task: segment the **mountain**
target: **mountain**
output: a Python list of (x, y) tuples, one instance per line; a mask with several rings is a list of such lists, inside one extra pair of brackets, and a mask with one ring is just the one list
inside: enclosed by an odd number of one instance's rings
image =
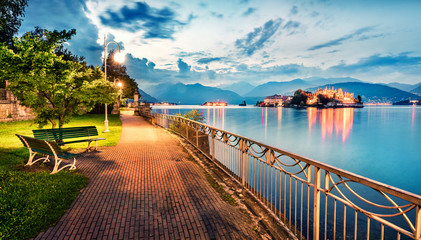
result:
[(299, 79), (295, 79), (290, 81), (280, 82), (268, 82), (261, 85), (257, 86), (249, 92), (244, 95), (249, 97), (253, 96), (254, 97), (264, 97), (276, 94), (289, 95), (293, 95), (294, 92), (299, 89), (304, 89), (323, 85), (347, 82), (361, 82), (360, 80), (353, 78), (348, 77), (344, 78), (331, 78), (309, 77), (311, 78)]
[(151, 94), (157, 98), (161, 101), (170, 102), (180, 104), (196, 104), (194, 105), (203, 104), (204, 102), (219, 101), (223, 101), (229, 104), (238, 104), (246, 99), (234, 92), (213, 87), (204, 86), (198, 83), (194, 84), (190, 84), (186, 85), (182, 83), (172, 84), (174, 85), (163, 84), (159, 85), (151, 90)]
[(260, 85), (256, 87), (246, 94), (245, 95), (245, 96), (250, 97), (264, 97), (276, 94), (291, 95), (298, 89), (303, 89), (311, 87), (316, 86), (316, 85), (311, 84), (301, 79), (297, 79), (293, 80), (284, 82), (268, 82)]
[(420, 86), (421, 86), (421, 83), (415, 84), (411, 85), (413, 84), (404, 84), (396, 82), (394, 82), (386, 84), (387, 86), (396, 88), (404, 91), (411, 92), (412, 92), (412, 90)]
[(247, 82), (242, 81), (240, 82), (239, 82), (227, 85), (228, 84), (217, 86), (220, 88), (224, 90), (229, 90), (234, 92), (242, 96), (243, 96), (254, 88), (256, 86), (254, 86)]
[(312, 85), (317, 86), (319, 86), (328, 84), (332, 84), (348, 82), (361, 82), (363, 81), (353, 78), (349, 77), (339, 78), (325, 78), (315, 77), (312, 77), (308, 78), (302, 79)]
[(153, 102), (151, 103), (160, 102), (157, 99), (151, 96), (141, 89), (139, 88), (138, 90), (140, 95), (140, 99), (138, 100), (144, 101), (149, 103)]
[(421, 97), (411, 93), (403, 91), (399, 89), (390, 87), (382, 84), (375, 84), (360, 82), (347, 82), (345, 83), (330, 84), (318, 87), (306, 89), (307, 90), (313, 92), (320, 88), (329, 88), (333, 87), (333, 88), (337, 89), (341, 88), (342, 90), (347, 92), (354, 93), (354, 97), (361, 95), (363, 102), (396, 102), (408, 99), (420, 99)]
[(411, 90), (411, 93), (413, 93), (421, 96), (421, 84), (418, 84), (420, 85), (416, 88)]

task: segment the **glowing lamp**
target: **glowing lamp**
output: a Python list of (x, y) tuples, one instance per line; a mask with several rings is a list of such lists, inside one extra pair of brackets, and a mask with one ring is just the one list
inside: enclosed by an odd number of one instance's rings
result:
[(116, 53), (115, 53), (114, 57), (114, 61), (118, 62), (119, 63), (123, 63), (125, 60), (125, 54), (121, 53), (123, 52), (118, 52)]

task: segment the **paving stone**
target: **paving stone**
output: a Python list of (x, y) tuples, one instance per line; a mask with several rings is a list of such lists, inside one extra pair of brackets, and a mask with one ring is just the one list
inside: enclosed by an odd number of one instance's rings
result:
[(70, 208), (56, 225), (44, 232), (39, 234), (36, 239), (55, 239), (59, 238), (80, 239), (256, 239), (260, 237), (254, 232), (250, 219), (236, 208), (223, 201), (218, 194), (208, 183), (201, 168), (192, 161), (187, 160), (188, 156), (174, 138), (164, 131), (151, 125), (141, 118), (136, 116), (121, 115), (123, 125), (122, 134), (118, 144), (113, 147), (101, 147), (102, 152), (84, 153), (78, 160), (78, 171), (90, 178), (88, 186), (82, 191)]

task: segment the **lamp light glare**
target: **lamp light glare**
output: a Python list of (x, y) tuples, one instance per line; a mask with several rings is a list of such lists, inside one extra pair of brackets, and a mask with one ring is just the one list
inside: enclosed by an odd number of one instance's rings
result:
[(114, 57), (114, 61), (118, 62), (119, 63), (123, 63), (125, 60), (125, 55), (123, 53), (119, 52), (118, 52), (116, 53), (115, 53)]

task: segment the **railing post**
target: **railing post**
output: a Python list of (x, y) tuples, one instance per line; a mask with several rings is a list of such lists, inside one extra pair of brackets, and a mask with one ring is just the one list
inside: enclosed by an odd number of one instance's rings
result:
[(211, 153), (212, 157), (212, 161), (216, 160), (215, 159), (215, 130), (213, 129), (211, 129), (212, 146), (212, 155)]
[(242, 153), (241, 161), (242, 167), (242, 184), (244, 188), (245, 184), (245, 160), (246, 156), (245, 155), (246, 153), (246, 149), (245, 145), (246, 147), (245, 141), (244, 139), (240, 139), (240, 146)]
[(199, 147), (199, 139), (198, 141), (199, 137), (199, 134), (198, 125), (196, 124), (195, 123), (196, 127), (196, 146)]
[(186, 131), (186, 138), (190, 143), (189, 139), (188, 134), (189, 136), (188, 132), (189, 133), (188, 129), (189, 130), (188, 122), (185, 123)]
[(320, 216), (320, 195), (321, 175), (321, 171), (319, 167), (314, 167), (314, 194), (313, 223), (313, 239), (315, 240), (319, 240)]
[(415, 238), (416, 240), (420, 240), (421, 238), (421, 206), (419, 205), (417, 205), (416, 211), (415, 228), (415, 234), (414, 232)]

